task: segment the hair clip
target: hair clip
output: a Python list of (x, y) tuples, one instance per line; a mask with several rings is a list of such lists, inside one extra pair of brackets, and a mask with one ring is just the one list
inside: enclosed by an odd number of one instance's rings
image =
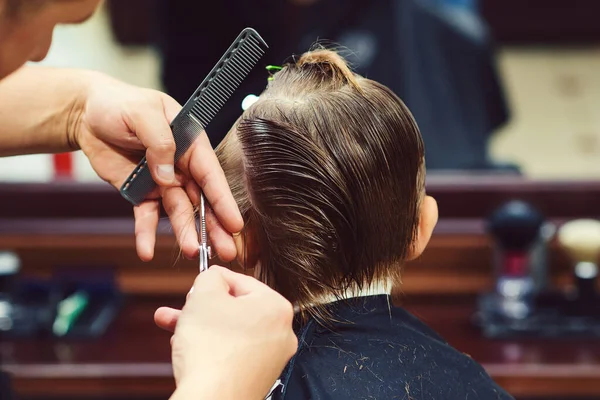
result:
[(268, 81), (272, 81), (275, 73), (280, 71), (284, 68), (280, 66), (270, 65), (268, 65), (266, 68), (270, 75), (268, 78)]
[[(246, 96), (242, 102), (241, 106), (243, 111), (245, 111), (251, 107), (259, 98), (258, 96), (251, 94), (247, 96)], [(269, 74), (268, 81), (272, 81), (274, 77), (274, 74), (282, 70), (284, 68), (281, 66), (269, 65), (265, 67)]]

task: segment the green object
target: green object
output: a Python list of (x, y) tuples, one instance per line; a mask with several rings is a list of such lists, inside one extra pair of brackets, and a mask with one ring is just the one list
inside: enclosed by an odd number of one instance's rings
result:
[(280, 71), (284, 68), (280, 66), (270, 65), (268, 65), (266, 68), (270, 75), (268, 78), (268, 81), (272, 81), (275, 73)]
[(54, 335), (61, 337), (66, 335), (71, 329), (73, 325), (89, 303), (89, 297), (87, 293), (82, 291), (78, 291), (58, 303), (57, 310), (57, 315), (53, 324), (53, 331)]

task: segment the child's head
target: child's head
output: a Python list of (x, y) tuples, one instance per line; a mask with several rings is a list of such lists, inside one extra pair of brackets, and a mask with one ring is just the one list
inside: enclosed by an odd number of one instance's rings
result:
[(245, 221), (240, 253), (247, 268), (256, 267), (258, 277), (302, 308), (326, 296), (342, 296), (348, 289), (357, 290), (377, 282), (389, 281), (397, 277), (403, 262), (419, 255), (427, 243), (437, 219), (436, 203), (424, 193), (424, 147), (419, 130), (410, 112), (398, 97), (385, 86), (352, 73), (339, 55), (326, 49), (303, 54), (297, 63), (287, 65), (277, 73), (257, 102), (244, 113), (217, 149), (217, 154)]

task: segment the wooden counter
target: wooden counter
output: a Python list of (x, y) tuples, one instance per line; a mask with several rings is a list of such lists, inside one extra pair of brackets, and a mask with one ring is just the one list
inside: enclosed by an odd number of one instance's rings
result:
[[(107, 400), (117, 398), (166, 399), (173, 389), (170, 363), (169, 334), (155, 327), (152, 318), (155, 308), (161, 305), (178, 306), (191, 285), (197, 272), (197, 261), (178, 259), (178, 250), (167, 221), (161, 221), (155, 261), (142, 263), (135, 254), (131, 207), (109, 186), (61, 183), (54, 185), (0, 184), (0, 249), (16, 251), (22, 259), (24, 276), (49, 277), (57, 267), (74, 267), (84, 270), (96, 267), (114, 269), (117, 283), (129, 298), (117, 321), (103, 338), (92, 342), (14, 341), (0, 344), (0, 356), (7, 370), (14, 374), (17, 392), (26, 398), (80, 399), (91, 394)], [(428, 178), (428, 192), (438, 200), (441, 218), (433, 238), (424, 255), (404, 268), (403, 282), (394, 293), (407, 302), (407, 307), (446, 338), (453, 345), (483, 364), (497, 382), (519, 398), (574, 398), (581, 396), (600, 398), (600, 341), (541, 340), (537, 341), (493, 341), (483, 338), (470, 324), (477, 294), (493, 286), (492, 243), (485, 233), (485, 218), (493, 209), (507, 200), (520, 199), (532, 202), (549, 218), (559, 223), (565, 219), (596, 216), (600, 182), (534, 182), (514, 177), (438, 176)], [(564, 287), (571, 282), (572, 266), (561, 250), (553, 243), (550, 248), (550, 275), (552, 283)]]
[[(97, 267), (114, 267), (117, 281), (124, 292), (134, 295), (176, 295), (187, 292), (198, 270), (197, 260), (186, 260), (179, 257), (177, 245), (165, 220), (161, 222), (154, 261), (147, 263), (141, 262), (134, 251), (133, 220), (129, 218), (65, 219), (48, 219), (0, 218), (0, 249), (10, 249), (18, 253), (22, 261), (25, 275), (48, 276), (58, 267), (86, 268)], [(423, 256), (405, 266), (401, 291), (406, 294), (426, 295), (431, 294), (474, 295), (493, 287), (492, 242), (484, 233), (484, 220), (464, 218), (460, 219), (441, 219)], [(552, 283), (564, 286), (571, 282), (572, 268), (565, 254), (553, 244), (550, 249), (550, 272)]]
[(470, 319), (475, 310), (474, 301), (467, 299), (460, 300), (450, 298), (445, 301), (438, 299), (428, 304), (408, 304), (406, 308), (439, 333), (452, 345), (482, 364), (496, 382), (517, 398), (541, 398), (548, 399), (557, 398), (574, 399), (582, 397), (600, 398), (600, 340), (492, 340), (482, 337), (477, 329), (471, 324)]
[(14, 389), (18, 396), (41, 399), (48, 397), (79, 399), (92, 394), (100, 398), (168, 398), (174, 389), (174, 384), (170, 362), (170, 334), (157, 328), (153, 322), (153, 313), (159, 305), (181, 306), (181, 304), (167, 300), (129, 299), (115, 322), (104, 336), (100, 340), (71, 342), (47, 340), (19, 340), (2, 343), (4, 364), (3, 369), (13, 375)]
[[(116, 323), (105, 336), (98, 341), (63, 342), (23, 340), (3, 343), (1, 347), (5, 362), (4, 369), (13, 374), (15, 389), (19, 395), (29, 398), (42, 398), (49, 395), (64, 399), (78, 399), (91, 393), (102, 398), (167, 398), (174, 387), (170, 363), (169, 334), (156, 327), (152, 319), (155, 309), (162, 305), (179, 306), (179, 300), (169, 297), (161, 298), (129, 298)], [(554, 398), (559, 395), (574, 400), (577, 396), (600, 397), (600, 341), (561, 340), (527, 341), (494, 341), (482, 338), (469, 322), (474, 309), (472, 299), (455, 299), (442, 302), (409, 304), (407, 308), (446, 338), (451, 344), (480, 362), (498, 383), (518, 398)]]

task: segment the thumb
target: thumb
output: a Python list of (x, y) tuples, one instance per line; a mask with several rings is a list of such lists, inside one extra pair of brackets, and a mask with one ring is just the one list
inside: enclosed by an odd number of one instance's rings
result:
[(198, 275), (195, 280), (192, 288), (188, 294), (186, 305), (194, 302), (194, 298), (199, 298), (201, 293), (210, 293), (211, 296), (220, 295), (225, 295), (230, 296), (230, 287), (227, 281), (223, 275), (222, 271), (226, 270), (226, 268), (218, 266), (211, 266), (208, 270)]
[(211, 266), (209, 270), (219, 274), (221, 279), (227, 287), (230, 295), (234, 297), (240, 297), (263, 292), (274, 292), (265, 284), (250, 276), (240, 273), (234, 272), (226, 268), (218, 266)]

